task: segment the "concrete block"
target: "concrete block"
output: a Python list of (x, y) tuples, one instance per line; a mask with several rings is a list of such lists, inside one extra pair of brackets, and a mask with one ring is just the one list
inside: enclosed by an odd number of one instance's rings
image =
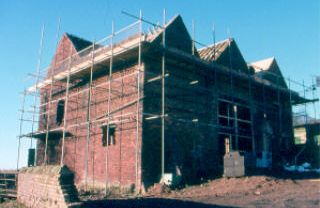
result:
[(238, 153), (240, 152), (230, 152), (224, 156), (224, 177), (239, 177), (244, 176), (245, 172), (244, 159), (245, 158)]

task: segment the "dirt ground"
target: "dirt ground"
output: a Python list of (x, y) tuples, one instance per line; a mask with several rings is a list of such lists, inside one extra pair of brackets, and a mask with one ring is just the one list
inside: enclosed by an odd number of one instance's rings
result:
[(159, 207), (198, 207), (202, 208), (223, 207), (295, 207), (299, 208), (304, 207), (311, 207), (320, 208), (320, 179), (319, 175), (294, 175), (280, 174), (280, 176), (267, 176), (263, 175), (257, 176), (251, 176), (239, 178), (232, 178), (228, 179), (224, 178), (217, 179), (203, 183), (200, 185), (191, 186), (178, 190), (172, 190), (164, 188), (155, 188), (143, 197), (133, 198), (114, 197), (107, 200), (94, 200), (96, 201), (87, 200), (84, 204), (85, 207), (118, 207), (122, 208)]
[[(320, 208), (320, 179), (319, 175), (313, 176), (292, 175), (270, 176), (261, 175), (259, 176), (251, 176), (239, 178), (232, 178), (228, 179), (224, 178), (217, 179), (197, 185), (187, 187), (177, 190), (171, 190), (160, 186), (154, 188), (143, 197), (113, 196), (104, 199), (94, 196), (88, 197), (82, 197), (84, 203), (84, 207), (106, 207), (129, 208), (160, 207), (183, 207), (181, 208), (192, 207), (208, 208), (217, 207), (300, 207), (311, 207)], [(8, 201), (0, 204), (0, 207), (6, 208), (11, 207), (20, 207), (13, 201)]]

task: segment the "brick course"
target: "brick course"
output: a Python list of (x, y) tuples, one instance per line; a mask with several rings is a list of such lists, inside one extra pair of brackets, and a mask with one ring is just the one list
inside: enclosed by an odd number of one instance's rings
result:
[(77, 191), (73, 183), (73, 173), (69, 171), (67, 167), (53, 166), (48, 166), (42, 167), (38, 166), (38, 167), (25, 168), (25, 169), (19, 171), (18, 177), (18, 181), (17, 200), (21, 203), (28, 207), (42, 207), (59, 208), (80, 207)]

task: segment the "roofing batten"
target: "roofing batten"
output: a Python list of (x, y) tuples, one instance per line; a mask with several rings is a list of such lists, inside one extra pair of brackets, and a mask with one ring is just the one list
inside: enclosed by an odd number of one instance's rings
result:
[(200, 58), (206, 61), (216, 61), (225, 50), (226, 50), (233, 39), (232, 38), (228, 38), (228, 39), (223, 40), (216, 43), (208, 46), (209, 47), (204, 47), (198, 50), (198, 51)]

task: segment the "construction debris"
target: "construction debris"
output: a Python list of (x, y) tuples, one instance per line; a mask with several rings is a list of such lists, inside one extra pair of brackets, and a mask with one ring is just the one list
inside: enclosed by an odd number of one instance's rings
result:
[(292, 172), (295, 171), (302, 173), (303, 172), (313, 172), (320, 173), (320, 168), (316, 169), (317, 168), (312, 168), (310, 163), (304, 163), (301, 165), (286, 165), (284, 166), (284, 170)]

